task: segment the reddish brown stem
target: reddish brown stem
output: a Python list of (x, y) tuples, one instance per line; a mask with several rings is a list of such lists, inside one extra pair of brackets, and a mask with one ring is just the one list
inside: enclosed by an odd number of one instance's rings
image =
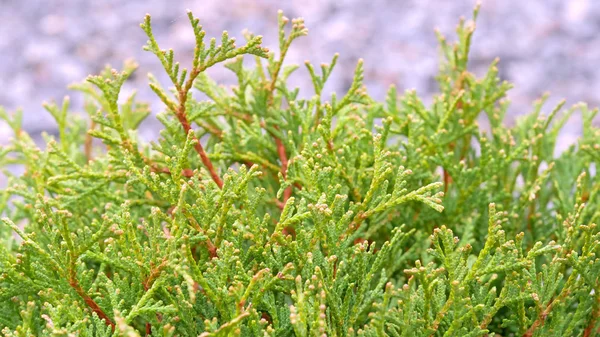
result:
[(160, 265), (152, 269), (150, 273), (147, 277), (143, 283), (144, 291), (148, 291), (154, 282), (160, 275), (162, 271), (166, 266), (169, 260), (165, 259), (164, 258)]
[[(86, 158), (88, 162), (92, 160), (92, 153), (93, 137), (88, 133), (86, 133), (86, 135), (84, 145), (84, 151)], [(94, 129), (95, 127), (95, 122), (91, 120), (90, 127), (90, 131)]]
[[(291, 36), (287, 41), (287, 46), (281, 49), (281, 54), (276, 66), (271, 74), (271, 80), (267, 86), (268, 94), (268, 105), (272, 106), (274, 102), (274, 91), (276, 86), (276, 82), (289, 46), (289, 43), (291, 43)], [(277, 149), (281, 163), (281, 172), (284, 178), (287, 178), (288, 159), (285, 151), (285, 147), (282, 142), (277, 136), (273, 135), (273, 137), (276, 143)], [(284, 190), (283, 201), (283, 206), (291, 196), (293, 187), (289, 186)], [(260, 125), (264, 127), (264, 122)], [(278, 128), (276, 125), (275, 127), (277, 130)]]
[[(151, 171), (157, 173), (163, 173), (171, 175), (171, 172), (168, 168), (164, 167), (160, 167), (154, 164), (152, 165), (151, 166)], [(194, 170), (188, 169), (182, 169), (181, 174), (183, 177), (187, 178), (191, 178), (194, 176), (193, 171)]]
[[(143, 285), (144, 291), (148, 291), (156, 279), (160, 274), (162, 270), (167, 264), (167, 260), (165, 258), (162, 263), (160, 265), (155, 268), (153, 268), (147, 278), (144, 280)], [(145, 326), (146, 337), (152, 334), (152, 328), (151, 323), (147, 322)]]
[[(533, 222), (535, 210), (535, 200), (532, 200), (530, 204), (528, 209), (527, 222), (527, 228), (530, 233), (533, 233)], [(537, 194), (536, 197), (537, 199)]]
[(594, 317), (590, 322), (589, 324), (584, 331), (583, 337), (588, 337), (592, 336), (593, 329), (595, 325), (596, 321)]
[[(207, 235), (207, 237), (204, 242), (206, 246), (208, 252), (211, 259), (215, 258), (218, 256), (217, 252), (217, 248)], [(189, 212), (184, 209), (182, 211), (183, 213), (187, 218), (195, 229), (199, 232), (203, 234), (207, 233), (201, 228), (199, 224), (195, 219)]]
[(294, 238), (296, 237), (296, 233), (295, 229), (291, 226), (286, 226), (282, 231), (282, 235), (285, 237), (289, 235), (291, 235), (293, 239)]
[[(179, 104), (174, 112), (185, 132), (187, 136), (190, 132), (191, 126), (186, 114), (186, 103), (188, 95), (188, 92), (191, 88), (195, 79), (204, 69), (198, 68), (194, 68), (191, 72), (187, 81), (186, 82), (184, 87), (178, 86), (179, 100)], [(223, 182), (219, 176), (198, 139), (194, 136), (195, 143), (194, 148), (198, 154), (199, 154), (204, 165), (208, 170), (214, 182), (221, 188), (223, 187)]]
[(287, 175), (288, 161), (284, 146), (282, 142), (279, 138), (275, 137), (275, 141), (277, 146), (277, 150), (281, 161), (281, 170), (284, 177)]
[(280, 210), (284, 210), (283, 209), (285, 205), (284, 203), (276, 199), (272, 202), (274, 202)]
[[(208, 170), (214, 182), (217, 184), (219, 188), (223, 188), (223, 182), (217, 173), (212, 163), (208, 157), (201, 144), (199, 140), (194, 136), (195, 140), (194, 148), (198, 154), (199, 154), (204, 165)], [(182, 126), (186, 134), (189, 134), (191, 127), (185, 115), (185, 111), (184, 110), (176, 112), (176, 115)]]
[(447, 170), (444, 169), (443, 172), (444, 190), (444, 194), (447, 194), (448, 189), (450, 184), (452, 181), (452, 179)]
[[(282, 142), (279, 138), (274, 136), (275, 141), (276, 143), (277, 149), (281, 163), (281, 172), (285, 180), (286, 177), (287, 179), (288, 160), (285, 148)], [(291, 196), (292, 192), (292, 186), (288, 186), (284, 191), (283, 198), (283, 206)]]
[(570, 292), (564, 289), (556, 298), (552, 300), (540, 314), (534, 323), (530, 327), (523, 335), (522, 337), (532, 337), (536, 329), (543, 324), (544, 324), (547, 317), (550, 313), (555, 303), (560, 300), (564, 298), (570, 294)]
[(238, 111), (232, 111), (230, 110), (226, 112), (228, 114), (235, 118), (248, 122), (252, 122), (253, 120), (253, 118), (249, 115), (237, 112)]
[(525, 333), (523, 336), (524, 337), (532, 337), (536, 329), (544, 322), (546, 317), (549, 312), (550, 311), (545, 310), (542, 314), (534, 323)]
[[(454, 181), (446, 169), (443, 169), (444, 193), (446, 194), (449, 188), (449, 185)], [(454, 92), (458, 94), (463, 87), (463, 80), (466, 73), (461, 73), (455, 84), (455, 88)], [(456, 104), (456, 111), (463, 109), (463, 102), (460, 98)], [(463, 153), (461, 153), (461, 160), (463, 160), (466, 154), (466, 150), (468, 149), (468, 141), (463, 149)], [(454, 151), (456, 144), (453, 142), (449, 144), (450, 150)]]
[[(583, 335), (584, 337), (588, 337), (592, 336), (593, 331), (596, 324), (597, 320), (600, 315), (600, 309), (598, 306), (600, 303), (600, 297), (596, 295), (596, 306), (592, 314), (592, 318), (591, 318), (589, 323), (585, 329)], [(596, 335), (600, 334), (600, 328), (596, 330)]]
[(201, 123), (197, 122), (198, 124), (210, 133), (216, 137), (220, 140), (222, 140), (223, 136), (223, 131), (217, 127), (209, 124), (207, 123)]
[(78, 294), (84, 301), (89, 308), (98, 315), (99, 318), (105, 321), (106, 325), (110, 326), (114, 332), (115, 327), (114, 323), (99, 306), (83, 289), (80, 285), (76, 278), (72, 276), (69, 282), (71, 286)]

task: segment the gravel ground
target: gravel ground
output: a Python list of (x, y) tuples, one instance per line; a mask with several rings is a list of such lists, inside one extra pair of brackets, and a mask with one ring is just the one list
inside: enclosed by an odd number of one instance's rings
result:
[[(341, 56), (329, 89), (341, 93), (349, 86), (353, 69), (359, 56), (365, 58), (366, 80), (370, 93), (377, 98), (382, 98), (388, 86), (394, 82), (400, 90), (414, 88), (427, 98), (436, 91), (435, 81), (439, 52), (433, 31), (436, 27), (445, 34), (452, 34), (460, 16), (470, 17), (474, 0), (435, 1), (431, 0), (305, 0), (301, 1), (251, 0), (170, 0), (87, 1), (79, 0), (0, 0), (0, 104), (10, 110), (22, 107), (25, 113), (25, 127), (32, 133), (55, 132), (55, 127), (49, 115), (40, 107), (43, 100), (59, 100), (69, 93), (77, 107), (79, 94), (67, 91), (66, 86), (100, 70), (107, 62), (117, 67), (126, 59), (132, 57), (141, 64), (137, 74), (127, 85), (126, 90), (138, 90), (140, 97), (152, 101), (155, 108), (160, 108), (146, 83), (146, 73), (162, 74), (158, 61), (151, 54), (141, 50), (147, 38), (138, 26), (146, 12), (152, 14), (155, 34), (163, 47), (173, 47), (180, 60), (189, 60), (193, 45), (193, 37), (184, 10), (189, 8), (198, 16), (210, 36), (219, 36), (223, 29), (240, 38), (243, 28), (264, 36), (266, 46), (274, 49), (276, 40), (276, 12), (280, 7), (288, 17), (304, 16), (310, 35), (298, 41), (289, 54), (288, 62), (301, 63), (307, 58), (316, 64), (329, 61), (333, 53), (339, 52)], [(511, 117), (530, 111), (531, 102), (547, 90), (552, 94), (551, 103), (567, 97), (570, 104), (583, 100), (596, 107), (600, 100), (600, 5), (596, 0), (484, 0), (473, 45), (471, 66), (477, 72), (482, 72), (495, 57), (499, 55), (501, 76), (516, 84), (509, 97), (513, 101)], [(564, 144), (572, 142), (580, 131), (579, 123), (569, 124)], [(144, 125), (143, 135), (152, 139), (158, 126), (151, 121)], [(303, 74), (293, 78), (302, 87), (307, 87), (307, 76)], [(0, 143), (5, 142), (9, 135), (4, 126), (0, 126)], [(214, 74), (225, 81), (229, 80), (221, 70)]]

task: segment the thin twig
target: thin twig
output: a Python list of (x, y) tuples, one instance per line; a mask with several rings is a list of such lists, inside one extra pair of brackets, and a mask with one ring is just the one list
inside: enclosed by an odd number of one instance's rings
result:
[[(86, 133), (84, 145), (84, 152), (88, 163), (92, 160), (93, 138), (91, 134), (87, 133)], [(92, 120), (90, 123), (90, 129), (88, 130), (94, 130), (96, 123)]]
[[(594, 295), (596, 301), (594, 307), (590, 321), (586, 328), (585, 328), (583, 336), (588, 337), (592, 336), (593, 331), (596, 325), (598, 317), (600, 317), (600, 296), (598, 290), (598, 286), (593, 289), (595, 290)], [(600, 335), (600, 328), (596, 330), (596, 335)]]
[(199, 224), (196, 220), (191, 213), (184, 208), (184, 209), (181, 210), (182, 212), (190, 222), (193, 227), (200, 233), (206, 235), (206, 240), (204, 242), (206, 246), (208, 252), (211, 259), (216, 257), (218, 256), (217, 252), (217, 248), (206, 233), (206, 232)]
[[(151, 172), (160, 173), (164, 173), (170, 175), (173, 173), (167, 168), (165, 167), (160, 167), (156, 164), (152, 164), (150, 170), (151, 168)], [(186, 178), (191, 178), (194, 176), (194, 172), (192, 169), (186, 168), (181, 170), (181, 175)]]
[[(271, 80), (268, 85), (268, 105), (272, 106), (274, 102), (274, 92), (278, 76), (289, 46), (291, 40), (289, 37), (286, 47), (281, 50), (281, 55), (271, 76)], [(276, 143), (278, 155), (281, 162), (281, 172), (285, 180), (287, 177), (288, 160), (287, 155), (285, 151), (285, 147), (280, 138), (273, 134), (272, 135)], [(283, 196), (283, 206), (292, 195), (292, 186), (288, 186), (285, 190)], [(261, 123), (263, 126), (264, 128), (264, 123)], [(277, 126), (274, 128), (278, 130)]]
[[(190, 123), (186, 115), (186, 104), (188, 93), (192, 86), (195, 79), (204, 69), (203, 67), (193, 68), (186, 82), (184, 87), (178, 86), (179, 105), (177, 107), (175, 114), (187, 135), (190, 133), (191, 127)], [(194, 148), (201, 158), (201, 160), (210, 173), (211, 177), (221, 190), (223, 186), (223, 181), (217, 173), (213, 165), (200, 142), (194, 134)]]
[(89, 308), (98, 315), (99, 318), (105, 321), (106, 325), (110, 326), (113, 332), (115, 328), (115, 324), (106, 314), (92, 298), (85, 292), (74, 275), (72, 275), (69, 281), (70, 286), (71, 286), (84, 301)]
[[(288, 160), (284, 145), (280, 139), (274, 136), (275, 141), (280, 161), (281, 161), (281, 172), (284, 179), (287, 179)], [(290, 185), (284, 190), (283, 199), (283, 204), (285, 204), (292, 194), (292, 186)]]
[[(160, 274), (162, 270), (167, 264), (168, 260), (167, 259), (163, 259), (163, 260), (160, 265), (159, 265), (151, 270), (150, 273), (147, 278), (143, 281), (143, 285), (144, 291), (148, 291), (154, 282), (160, 275)], [(146, 336), (150, 336), (152, 333), (152, 327), (150, 322), (145, 323), (145, 328)]]
[(563, 289), (563, 291), (553, 300), (548, 304), (542, 313), (538, 316), (536, 320), (525, 333), (522, 337), (532, 337), (536, 329), (543, 324), (544, 324), (547, 317), (550, 313), (555, 303), (561, 300), (571, 293), (570, 291)]

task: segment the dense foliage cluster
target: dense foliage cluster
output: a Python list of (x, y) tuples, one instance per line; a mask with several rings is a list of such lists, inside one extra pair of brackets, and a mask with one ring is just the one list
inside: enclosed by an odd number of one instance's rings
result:
[[(89, 119), (68, 113), (69, 101), (45, 106), (57, 122), (59, 132), (40, 149), (22, 129), (20, 114), (0, 113), (15, 133), (11, 144), (0, 149), (0, 162), (10, 186), (0, 192), (0, 331), (5, 336), (493, 336), (596, 336), (600, 327), (600, 232), (600, 183), (596, 171), (600, 158), (600, 130), (591, 124), (597, 112), (581, 104), (565, 110), (562, 103), (544, 115), (543, 98), (511, 127), (505, 125), (507, 83), (499, 80), (496, 61), (481, 78), (466, 70), (474, 22), (459, 22), (455, 44), (439, 36), (443, 58), (439, 76), (440, 92), (427, 107), (413, 90), (399, 96), (392, 86), (384, 103), (373, 100), (363, 86), (363, 63), (359, 61), (349, 90), (342, 96), (324, 97), (323, 90), (338, 58), (318, 67), (305, 63), (315, 91), (303, 98), (286, 80), (299, 67), (283, 63), (292, 41), (308, 33), (301, 18), (290, 21), (279, 14), (279, 50), (276, 54), (261, 47), (261, 37), (248, 34), (242, 48), (224, 32), (220, 43), (207, 39), (198, 19), (188, 14), (197, 40), (191, 66), (185, 69), (174, 61), (173, 51), (161, 49), (153, 36), (149, 15), (141, 25), (149, 39), (146, 49), (156, 55), (172, 82), (167, 90), (151, 75), (150, 86), (167, 108), (156, 117), (165, 126), (156, 142), (142, 143), (135, 130), (150, 113), (147, 104), (119, 96), (120, 88), (137, 66), (126, 62), (123, 71), (109, 70), (72, 87), (84, 93)], [(580, 113), (584, 131), (578, 143), (557, 154), (557, 135), (573, 113)], [(204, 71), (221, 62), (238, 77), (238, 84), (230, 89), (216, 84)], [(24, 174), (15, 177), (8, 167), (24, 167)], [(207, 100), (192, 96), (203, 92)]]

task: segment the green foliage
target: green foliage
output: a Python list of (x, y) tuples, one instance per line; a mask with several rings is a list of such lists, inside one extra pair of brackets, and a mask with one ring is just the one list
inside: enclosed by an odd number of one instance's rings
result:
[[(9, 185), (0, 192), (0, 329), (4, 336), (487, 336), (600, 336), (600, 234), (596, 224), (600, 218), (600, 182), (595, 171), (600, 161), (600, 130), (591, 124), (598, 111), (579, 104), (564, 111), (563, 102), (544, 116), (544, 97), (510, 128), (504, 121), (510, 84), (500, 81), (496, 61), (482, 78), (466, 70), (474, 22), (460, 22), (454, 44), (439, 36), (443, 56), (439, 78), (440, 92), (427, 107), (413, 90), (400, 96), (392, 86), (383, 104), (370, 98), (363, 86), (363, 61), (359, 61), (348, 93), (326, 98), (323, 89), (338, 59), (318, 68), (305, 63), (315, 90), (311, 98), (304, 98), (286, 80), (298, 67), (283, 64), (292, 41), (308, 33), (301, 18), (290, 21), (279, 13), (279, 52), (273, 53), (260, 46), (261, 37), (248, 34), (242, 48), (224, 32), (219, 46), (214, 38), (207, 42), (199, 20), (188, 13), (197, 41), (189, 70), (179, 66), (172, 50), (162, 50), (153, 35), (149, 15), (141, 25), (149, 39), (146, 49), (156, 55), (172, 82), (168, 91), (152, 76), (149, 85), (166, 107), (157, 117), (164, 127), (155, 143), (140, 142), (136, 129), (149, 114), (148, 105), (119, 95), (121, 87), (137, 66), (128, 61), (121, 72), (109, 69), (72, 87), (85, 95), (85, 108), (90, 120), (69, 115), (69, 100), (45, 106), (58, 123), (58, 139), (46, 135), (46, 148), (39, 148), (21, 128), (21, 114), (0, 113), (15, 133), (11, 144), (0, 149), (0, 163)], [(559, 133), (575, 111), (583, 117), (583, 137), (560, 154), (556, 151)], [(221, 62), (238, 77), (232, 89), (217, 85), (204, 71)], [(25, 169), (18, 177), (7, 169), (16, 165)], [(255, 66), (248, 68), (242, 58), (250, 53)], [(193, 89), (205, 94), (209, 100), (196, 100)]]

